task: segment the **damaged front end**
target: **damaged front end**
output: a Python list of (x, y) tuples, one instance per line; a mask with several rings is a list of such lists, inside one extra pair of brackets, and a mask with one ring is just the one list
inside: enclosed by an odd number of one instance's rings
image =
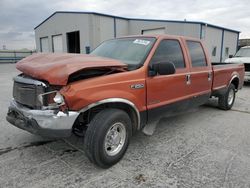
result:
[(6, 119), (12, 124), (17, 127), (32, 133), (40, 135), (46, 137), (69, 137), (72, 132), (72, 127), (79, 114), (78, 112), (72, 111), (68, 111), (63, 97), (59, 91), (60, 87), (51, 86), (45, 82), (39, 81), (26, 76), (22, 74), (14, 78), (13, 99), (10, 104)]
[(13, 95), (13, 99), (10, 104), (6, 119), (9, 122), (15, 126), (35, 134), (47, 137), (67, 137), (71, 135), (73, 126), (79, 115), (78, 111), (70, 110), (67, 105), (67, 102), (64, 98), (63, 93), (70, 83), (82, 80), (94, 78), (121, 72), (127, 71), (127, 65), (115, 60), (99, 57), (84, 55), (60, 54), (37, 54), (30, 56), (17, 63), (16, 67), (23, 73), (14, 78)]

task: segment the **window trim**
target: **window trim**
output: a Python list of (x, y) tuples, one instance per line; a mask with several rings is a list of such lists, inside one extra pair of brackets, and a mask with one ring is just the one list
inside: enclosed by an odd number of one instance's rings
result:
[[(200, 68), (209, 67), (208, 61), (205, 49), (204, 50), (204, 46), (201, 41), (196, 40), (192, 40), (188, 39), (189, 40), (185, 40), (187, 53), (189, 58), (190, 63), (188, 64), (190, 64), (190, 68)], [(206, 65), (204, 66), (193, 66), (192, 61), (192, 60), (189, 48), (188, 47), (188, 42), (194, 42), (199, 43), (203, 52), (205, 59), (205, 61)]]
[(184, 50), (183, 46), (180, 40), (176, 38), (164, 38), (160, 40), (154, 51), (153, 55), (152, 55), (148, 65), (149, 67), (153, 64), (152, 61), (153, 58), (155, 54), (161, 43), (161, 42), (166, 41), (170, 41), (168, 40), (173, 41), (177, 41), (179, 44), (182, 54), (183, 59), (184, 67), (182, 67), (176, 68), (177, 74), (178, 72), (178, 70), (184, 70), (188, 68), (186, 61)]

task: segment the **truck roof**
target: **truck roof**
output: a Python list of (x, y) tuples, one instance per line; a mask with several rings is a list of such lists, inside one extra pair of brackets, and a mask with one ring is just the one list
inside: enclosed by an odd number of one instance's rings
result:
[(118, 37), (118, 39), (121, 38), (126, 38), (135, 37), (142, 38), (153, 37), (158, 39), (161, 38), (165, 37), (172, 38), (180, 38), (178, 39), (182, 38), (192, 40), (200, 41), (200, 39), (192, 37), (182, 36), (176, 35), (160, 34), (152, 34), (148, 35), (130, 35), (126, 36)]

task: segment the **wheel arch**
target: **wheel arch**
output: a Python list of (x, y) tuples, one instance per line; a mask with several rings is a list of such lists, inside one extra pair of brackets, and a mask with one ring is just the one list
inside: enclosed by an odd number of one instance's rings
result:
[(235, 86), (236, 92), (238, 90), (239, 86), (239, 80), (240, 82), (239, 77), (238, 75), (234, 75), (234, 77), (233, 75), (230, 81), (228, 87), (231, 83), (232, 84)]
[(139, 111), (134, 103), (126, 99), (122, 98), (107, 98), (109, 99), (104, 99), (90, 104), (79, 111), (81, 115), (82, 114), (83, 115), (91, 111), (96, 109), (115, 108), (123, 110), (127, 113), (131, 119), (132, 123), (133, 132), (140, 129), (140, 121), (141, 123), (140, 115)]

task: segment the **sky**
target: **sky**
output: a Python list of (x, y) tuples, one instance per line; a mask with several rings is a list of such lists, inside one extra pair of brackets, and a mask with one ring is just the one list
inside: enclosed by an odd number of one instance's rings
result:
[(175, 20), (200, 21), (236, 30), (241, 31), (240, 38), (250, 38), (250, 0), (168, 0), (89, 0), (17, 0), (0, 0), (0, 50), (5, 45), (7, 49), (21, 49), (26, 48), (31, 49), (35, 49), (35, 43), (34, 28), (40, 23), (56, 11), (90, 11), (102, 13), (131, 18), (166, 19), (171, 20)]

